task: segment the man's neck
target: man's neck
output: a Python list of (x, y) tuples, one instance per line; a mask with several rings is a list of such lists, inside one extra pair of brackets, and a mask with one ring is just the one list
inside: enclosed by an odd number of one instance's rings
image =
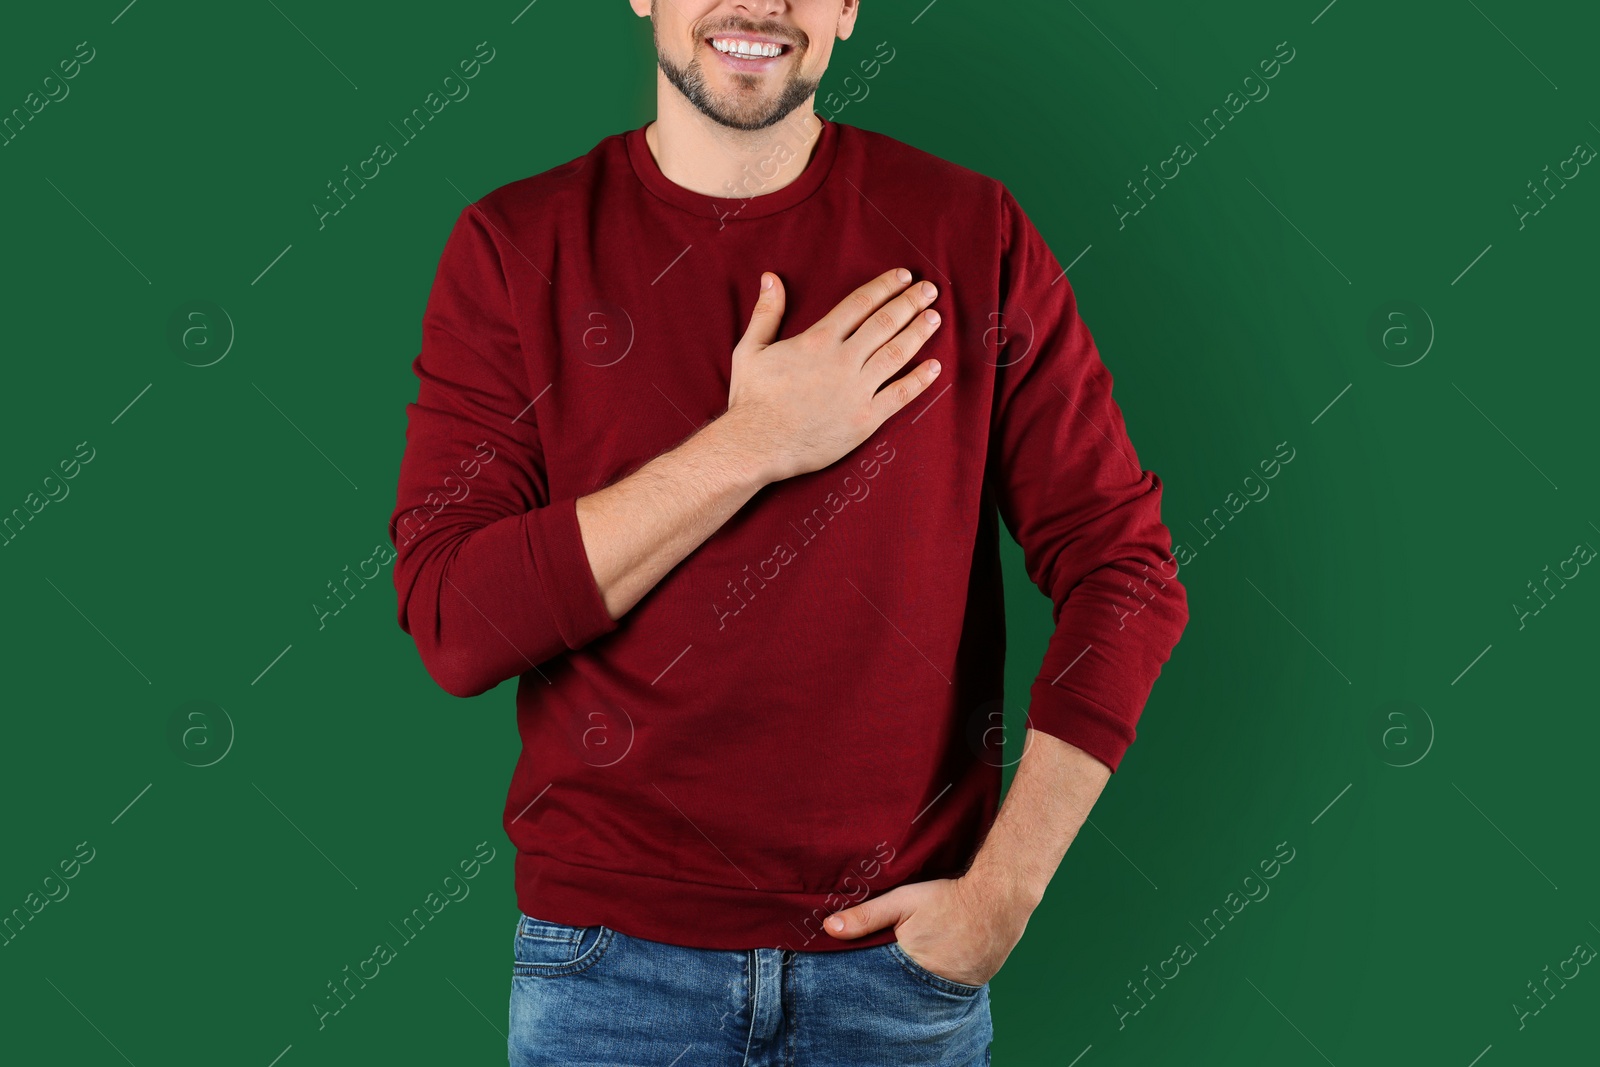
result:
[(778, 122), (764, 129), (751, 131), (728, 128), (712, 120), (687, 101), (658, 71), (658, 117), (646, 130), (647, 145), (665, 177), (677, 185), (711, 197), (732, 198), (769, 194), (793, 182), (808, 164), (822, 127), (809, 99)]

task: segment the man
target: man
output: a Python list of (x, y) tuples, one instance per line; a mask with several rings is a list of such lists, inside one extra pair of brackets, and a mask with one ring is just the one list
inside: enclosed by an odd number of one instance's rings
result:
[[(515, 676), (521, 749), (505, 809), (518, 901), (509, 1051), (515, 1064), (979, 1064), (990, 1060), (989, 986), (1125, 748), (1154, 681), (1188, 619), (1155, 474), (1140, 470), (1102, 364), (1060, 265), (1002, 184), (883, 136), (817, 117), (812, 101), (835, 41), (853, 34), (859, 0), (630, 0), (653, 24), (659, 63), (657, 119), (552, 170), (495, 189), (456, 218), (427, 306), (392, 532), (400, 621), (438, 685), (465, 698)], [(1023, 758), (1001, 809), (1004, 630), (998, 524), (1002, 518), (1023, 549), (1029, 576), (1054, 603), (1055, 629), (1032, 692)]]

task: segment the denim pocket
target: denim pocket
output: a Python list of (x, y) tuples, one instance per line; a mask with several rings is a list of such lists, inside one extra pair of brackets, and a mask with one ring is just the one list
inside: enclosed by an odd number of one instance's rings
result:
[(514, 977), (553, 978), (576, 974), (588, 969), (600, 961), (614, 940), (615, 931), (603, 925), (579, 927), (542, 920), (520, 913), (514, 943)]
[(916, 961), (896, 942), (888, 942), (884, 947), (888, 952), (912, 978), (943, 992), (960, 997), (974, 997), (984, 990), (985, 985), (972, 985), (956, 981), (937, 974)]

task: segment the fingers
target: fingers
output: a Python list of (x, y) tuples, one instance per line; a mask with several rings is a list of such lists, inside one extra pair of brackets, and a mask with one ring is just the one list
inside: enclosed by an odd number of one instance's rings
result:
[(763, 273), (758, 298), (744, 336), (744, 341), (762, 347), (775, 343), (785, 307), (785, 292), (781, 281), (774, 273)]
[(874, 381), (875, 388), (895, 375), (919, 350), (940, 325), (941, 318), (936, 310), (928, 309), (911, 317), (909, 324), (875, 350), (863, 366), (862, 373)]
[(871, 405), (875, 421), (874, 429), (926, 390), (938, 376), (941, 370), (938, 360), (928, 359), (897, 380), (881, 388), (874, 396)]
[(855, 290), (815, 324), (812, 328), (823, 332), (836, 343), (841, 343), (850, 336), (875, 312), (912, 282), (912, 274), (903, 268), (897, 268), (881, 275)]
[(908, 915), (908, 894), (903, 894), (898, 891), (907, 887), (900, 887), (882, 895), (835, 913), (824, 921), (824, 929), (836, 938), (854, 939), (896, 923)]
[[(930, 305), (939, 293), (937, 289), (930, 281), (923, 281), (912, 286), (877, 310), (852, 335), (851, 340), (862, 354), (862, 364), (870, 363), (880, 349), (912, 322), (917, 313)], [(879, 380), (887, 377), (904, 364), (903, 358)]]

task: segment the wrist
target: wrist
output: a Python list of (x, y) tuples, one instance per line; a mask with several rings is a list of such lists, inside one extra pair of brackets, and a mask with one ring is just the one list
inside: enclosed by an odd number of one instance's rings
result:
[(1047, 881), (1040, 881), (1024, 871), (985, 862), (985, 857), (980, 854), (960, 879), (974, 894), (1005, 913), (1027, 917), (1041, 904)]
[(730, 409), (705, 426), (698, 436), (704, 436), (717, 461), (724, 466), (730, 477), (747, 489), (752, 496), (763, 487), (779, 479), (770, 466), (762, 450), (755, 445), (756, 435), (751, 432), (750, 424), (742, 414)]

